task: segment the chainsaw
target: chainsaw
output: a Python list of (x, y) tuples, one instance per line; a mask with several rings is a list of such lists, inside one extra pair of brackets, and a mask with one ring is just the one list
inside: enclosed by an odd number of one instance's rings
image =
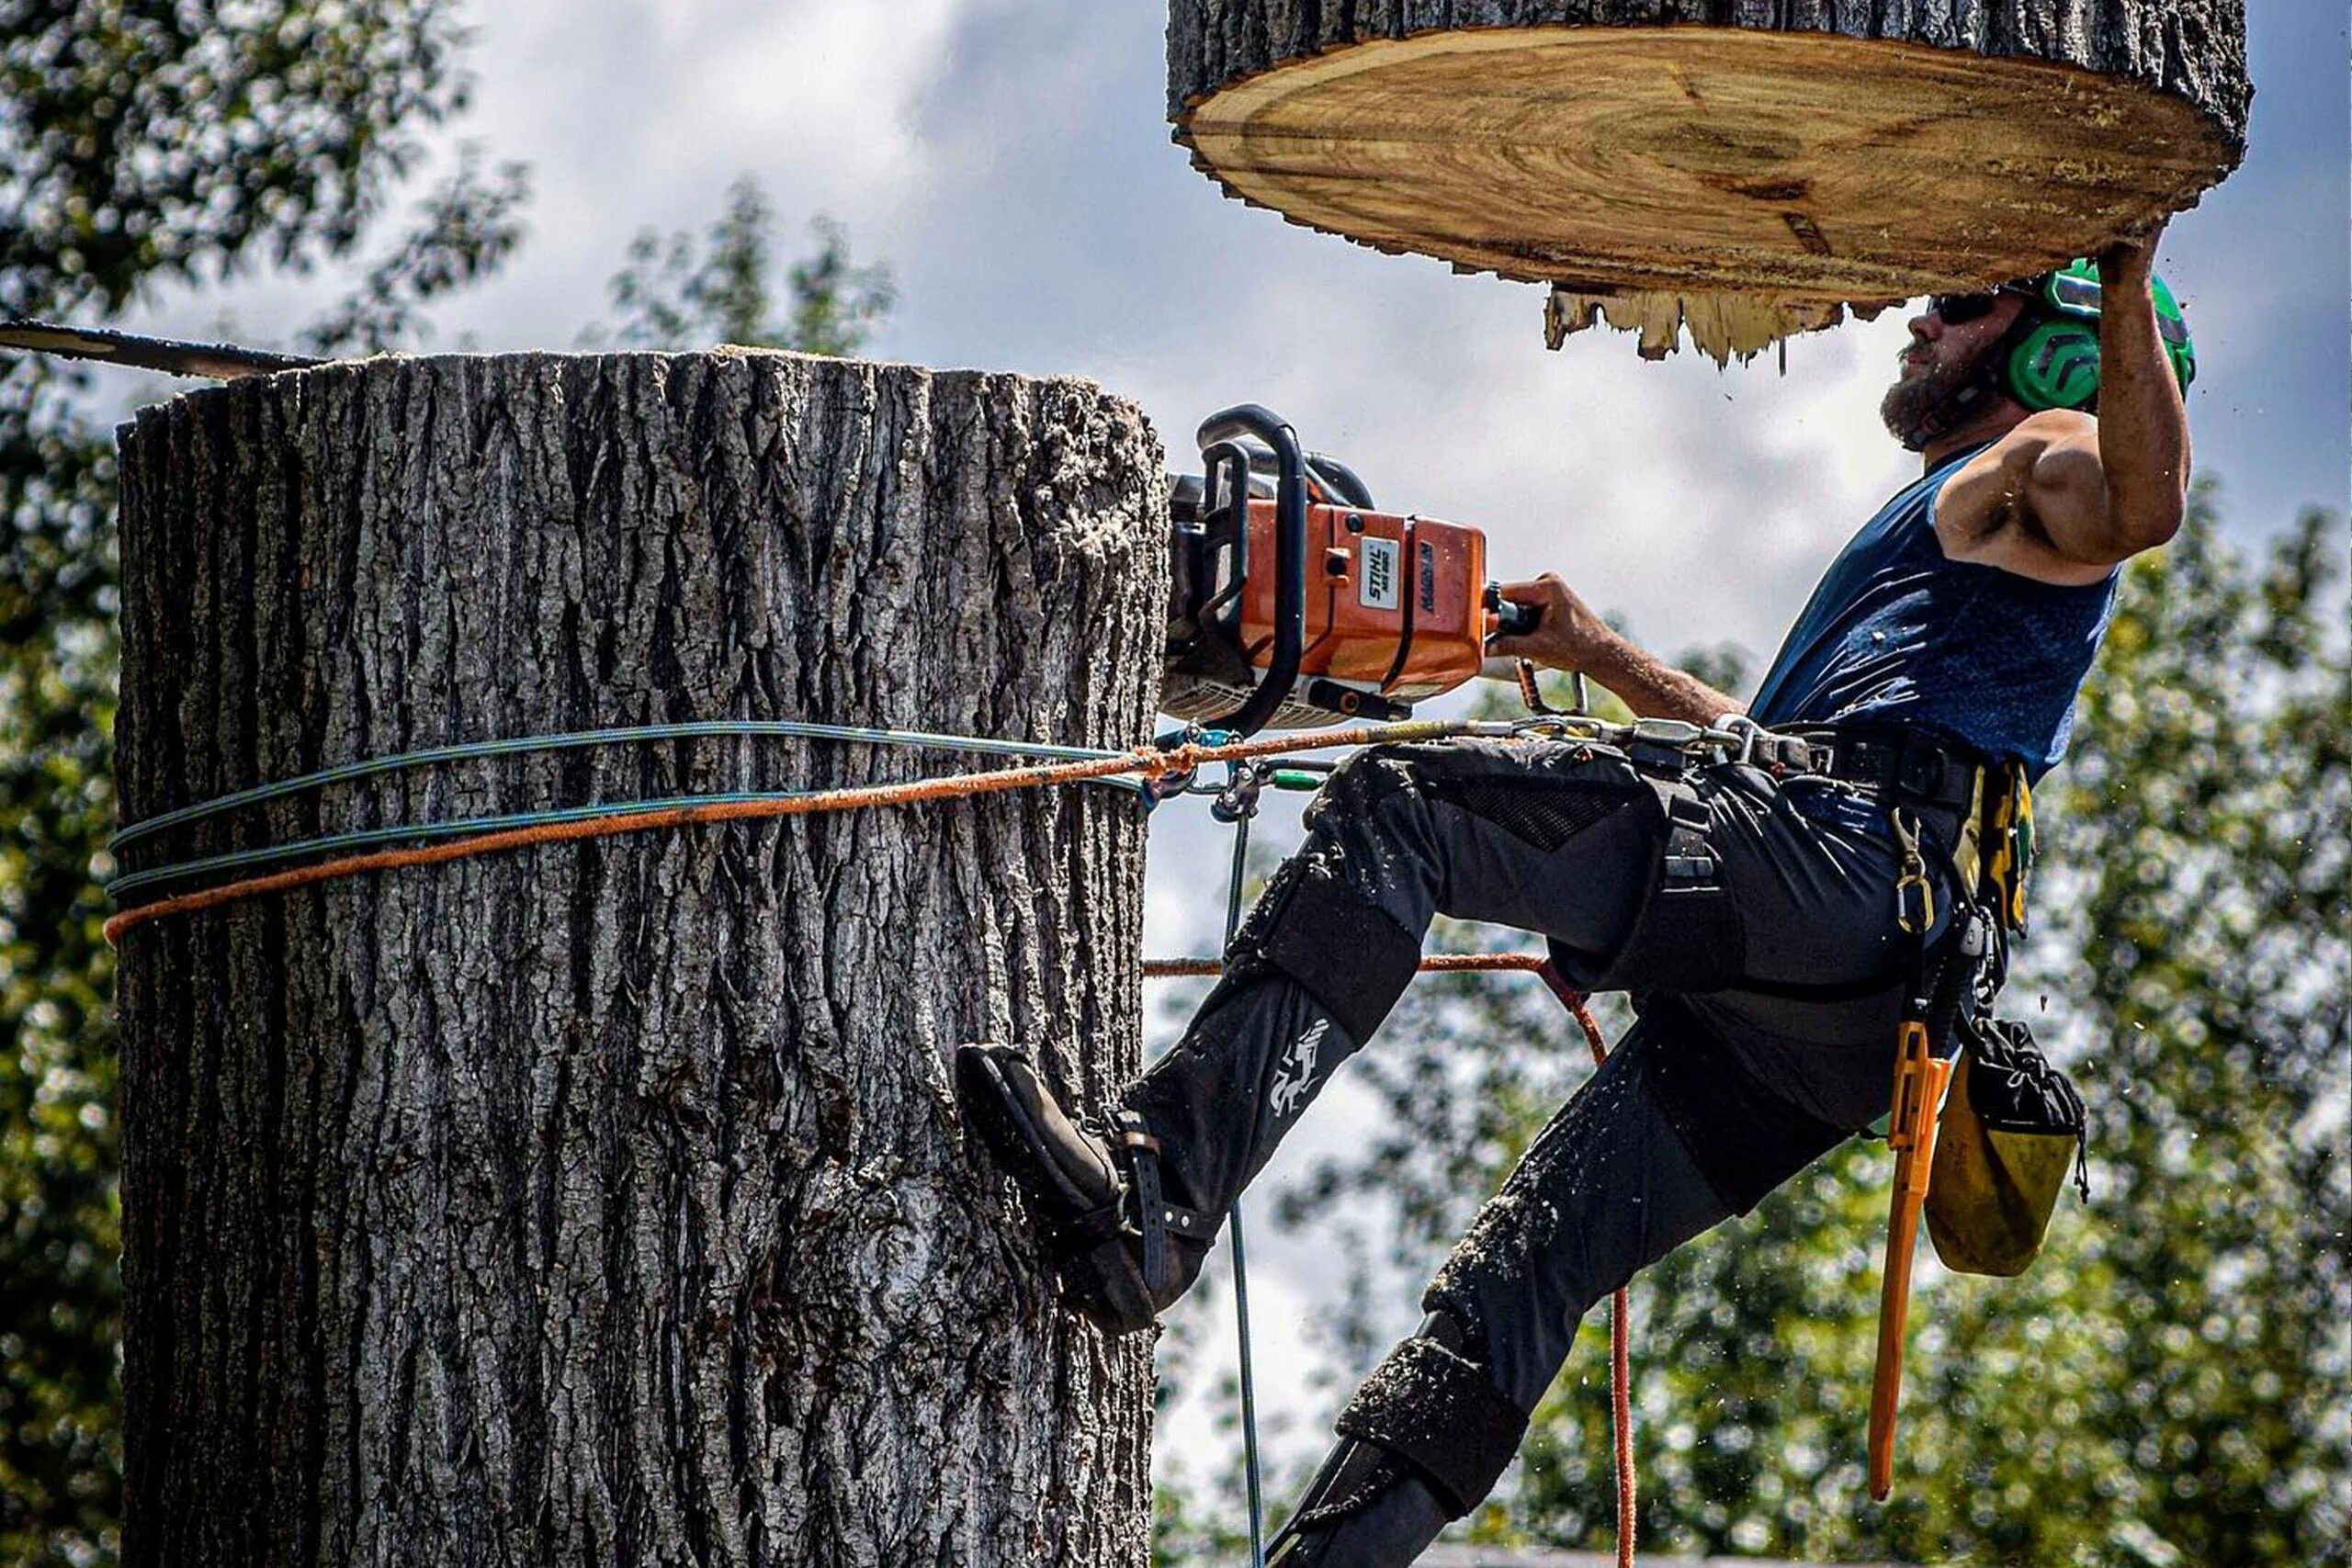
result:
[(1454, 689), (1480, 672), (1488, 638), (1533, 630), (1536, 607), (1505, 602), (1486, 577), (1484, 535), (1472, 526), (1379, 510), (1360, 477), (1335, 457), (1305, 452), (1292, 426), (1261, 406), (1247, 403), (1214, 414), (1198, 428), (1202, 472), (1177, 478), (1170, 488), (1172, 588), (1167, 623), (1161, 711), (1205, 728), (1236, 732), (1409, 717), (1412, 704)]

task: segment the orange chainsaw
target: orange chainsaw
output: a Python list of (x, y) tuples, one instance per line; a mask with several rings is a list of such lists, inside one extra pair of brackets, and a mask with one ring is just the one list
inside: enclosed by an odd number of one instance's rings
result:
[(1479, 673), (1489, 637), (1532, 631), (1538, 611), (1504, 601), (1486, 577), (1484, 535), (1465, 525), (1379, 511), (1361, 479), (1337, 458), (1305, 452), (1289, 423), (1251, 403), (1213, 414), (1197, 432), (1203, 471), (1177, 479), (1171, 490), (1171, 595), (1168, 617), (1161, 711), (1207, 728), (1235, 732), (1408, 717), (1411, 704), (1450, 691)]

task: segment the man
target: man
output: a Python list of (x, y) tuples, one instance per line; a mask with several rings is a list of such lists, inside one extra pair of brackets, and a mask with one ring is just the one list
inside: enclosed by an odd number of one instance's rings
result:
[[(1269, 1553), (1281, 1568), (1388, 1568), (1411, 1562), (1448, 1520), (1475, 1507), (1510, 1461), (1586, 1310), (1650, 1262), (1761, 1197), (1887, 1110), (1897, 1027), (1920, 963), (1942, 946), (1962, 886), (1951, 864), (1984, 770), (2013, 762), (2036, 776), (2063, 755), (2072, 705), (2111, 612), (2119, 563), (2171, 537), (2183, 517), (2190, 457), (2181, 392), (2194, 368), (2185, 325), (2151, 268), (2153, 232), (2063, 271), (1983, 295), (1939, 297), (1918, 319), (1882, 413), (1926, 468), (1847, 545), (1791, 632), (1749, 711), (1756, 723), (1807, 742), (1799, 768), (1635, 756), (1568, 741), (1454, 742), (1369, 749), (1336, 773), (1307, 816), (1308, 832), (1228, 947), (1226, 975), (1176, 1047), (1125, 1090), (1111, 1142), (1073, 1126), (1014, 1051), (967, 1046), (957, 1063), (966, 1108), (1045, 1224), (1071, 1303), (1113, 1333), (1139, 1329), (1193, 1280), (1224, 1213), (1338, 1065), (1369, 1037), (1413, 975), (1427, 924), (1439, 912), (1541, 931), (1572, 982), (1636, 994), (1639, 1021), (1531, 1146), (1426, 1292), (1424, 1325), (1375, 1371), (1339, 1418), (1339, 1442)], [(1504, 590), (1543, 611), (1535, 631), (1494, 649), (1598, 678), (1639, 715), (1713, 725), (1743, 706), (1614, 634), (1556, 576)], [(1928, 929), (1901, 917), (1899, 884), (1924, 861), (1935, 886)]]

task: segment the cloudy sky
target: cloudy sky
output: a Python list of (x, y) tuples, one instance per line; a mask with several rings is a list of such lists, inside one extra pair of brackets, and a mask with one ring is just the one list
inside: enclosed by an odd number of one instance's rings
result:
[[(1556, 570), (1665, 651), (1728, 640), (1766, 657), (1824, 562), (1917, 463), (1881, 434), (1874, 410), (1905, 335), (1899, 313), (1792, 343), (1784, 376), (1769, 360), (1724, 372), (1689, 354), (1648, 366), (1619, 334), (1589, 333), (1553, 354), (1541, 342), (1543, 290), (1361, 250), (1223, 198), (1170, 142), (1163, 118), (1162, 11), (1156, 0), (505, 0), (475, 7), (476, 107), (451, 133), (535, 169), (530, 240), (502, 278), (444, 313), (439, 342), (492, 348), (572, 347), (638, 229), (706, 226), (734, 177), (754, 174), (791, 225), (820, 212), (847, 223), (859, 256), (889, 262), (902, 301), (873, 351), (916, 363), (1087, 375), (1143, 405), (1178, 459), (1202, 414), (1236, 400), (1264, 401), (1361, 470), (1384, 503), (1482, 525), (1502, 576)], [(2187, 303), (2201, 355), (2191, 407), (2199, 468), (2223, 479), (2231, 527), (2252, 542), (2313, 503), (2345, 506), (2347, 468), (2347, 85), (2345, 7), (2326, 0), (2249, 0), (2256, 105), (2245, 165), (2167, 232), (2159, 265)], [(1275, 1361), (1291, 1362), (1317, 1292), (1307, 1244), (1265, 1240), (1259, 1322)], [(1198, 917), (1222, 904), (1221, 889), (1185, 879), (1165, 846), (1154, 851), (1152, 946), (1202, 951)], [(284, 338), (334, 290), (322, 284), (259, 278), (226, 297), (246, 336)], [(1271, 1395), (1299, 1413), (1291, 1450), (1308, 1444), (1341, 1390), (1312, 1394), (1276, 1367)], [(139, 318), (149, 328), (203, 332), (222, 303), (164, 295)], [(1350, 1110), (1335, 1094), (1314, 1141), (1342, 1135)], [(1204, 1460), (1216, 1450), (1196, 1416), (1175, 1435)], [(1170, 824), (1168, 841), (1206, 849), (1200, 825)]]

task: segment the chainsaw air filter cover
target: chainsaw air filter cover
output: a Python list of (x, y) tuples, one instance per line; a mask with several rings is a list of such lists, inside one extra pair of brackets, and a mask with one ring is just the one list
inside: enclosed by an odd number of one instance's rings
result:
[[(1270, 728), (1306, 728), (1351, 720), (1402, 717), (1409, 704), (1450, 690), (1476, 675), (1483, 660), (1485, 539), (1476, 527), (1325, 502), (1308, 507), (1304, 649), (1295, 692), (1266, 721)], [(1276, 615), (1273, 570), (1276, 502), (1262, 497), (1249, 498), (1238, 549), (1234, 507), (1199, 519), (1196, 485), (1177, 493), (1163, 713), (1187, 720), (1212, 721), (1240, 707), (1269, 664)]]

